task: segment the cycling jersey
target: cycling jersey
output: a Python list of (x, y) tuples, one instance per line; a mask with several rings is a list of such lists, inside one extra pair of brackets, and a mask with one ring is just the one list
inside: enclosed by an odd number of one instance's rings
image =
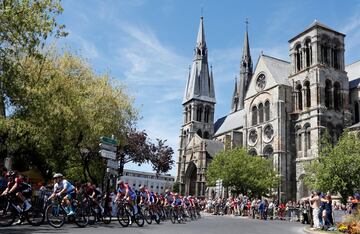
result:
[(66, 191), (66, 194), (69, 195), (70, 195), (75, 192), (75, 188), (71, 183), (64, 179), (58, 183), (57, 182), (54, 186), (54, 193), (55, 193), (62, 191), (65, 187)]
[(7, 187), (10, 191), (15, 184), (17, 184), (17, 186), (15, 190), (12, 192), (15, 193), (20, 192), (25, 195), (31, 195), (32, 190), (31, 185), (27, 184), (22, 178), (18, 177), (16, 177), (13, 181), (9, 181), (7, 185)]
[(171, 193), (166, 193), (165, 196), (165, 198), (168, 204), (172, 204), (174, 200), (173, 194)]
[(175, 198), (173, 202), (173, 205), (178, 206), (180, 206), (182, 204), (182, 200), (179, 198)]

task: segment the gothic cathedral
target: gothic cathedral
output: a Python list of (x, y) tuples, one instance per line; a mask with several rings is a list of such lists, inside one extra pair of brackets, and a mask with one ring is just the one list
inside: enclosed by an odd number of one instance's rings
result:
[(227, 145), (231, 147), (246, 147), (251, 155), (263, 157), (273, 162), (273, 166), (280, 176), (281, 182), (275, 194), (278, 200), (299, 199), (310, 194), (303, 182), (304, 165), (318, 156), (318, 142), (326, 128), (330, 132), (334, 145), (345, 128), (360, 129), (359, 105), (360, 91), (360, 61), (344, 66), (344, 35), (316, 21), (299, 34), (289, 40), (290, 62), (275, 58), (261, 53), (254, 68), (252, 61), (247, 27), (245, 32), (243, 52), (240, 64), (240, 75), (236, 80), (229, 114), (214, 122), (215, 94), (212, 71), (208, 65), (208, 50), (206, 44), (203, 17), (201, 17), (194, 57), (187, 81), (183, 102), (183, 123), (181, 127), (177, 177), (180, 193), (198, 196), (209, 196), (205, 175), (207, 166), (213, 157)]

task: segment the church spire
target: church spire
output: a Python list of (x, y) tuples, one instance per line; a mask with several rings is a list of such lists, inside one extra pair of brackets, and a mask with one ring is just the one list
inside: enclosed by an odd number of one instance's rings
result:
[(249, 41), (248, 36), (248, 26), (249, 22), (246, 18), (245, 24), (246, 22), (246, 29), (244, 38), (244, 42), (243, 53), (241, 62), (240, 67), (240, 75), (239, 86), (238, 95), (239, 99), (238, 103), (239, 107), (238, 109), (243, 109), (244, 107), (244, 103), (245, 95), (253, 73), (252, 61), (251, 58)]
[(204, 101), (212, 103), (215, 103), (215, 95), (213, 83), (213, 77), (209, 70), (208, 61), (208, 54), (205, 38), (204, 21), (202, 16), (200, 20), (199, 30), (197, 36), (194, 58), (192, 65), (183, 100), (183, 104), (184, 104), (193, 99)]
[(204, 27), (203, 18), (201, 15), (199, 29), (197, 39), (197, 48), (206, 48), (205, 34)]

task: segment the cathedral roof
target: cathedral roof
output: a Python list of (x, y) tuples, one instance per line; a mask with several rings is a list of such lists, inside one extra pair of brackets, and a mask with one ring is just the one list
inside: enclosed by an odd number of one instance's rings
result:
[(206, 143), (206, 150), (209, 154), (209, 155), (213, 157), (219, 152), (224, 149), (224, 144), (222, 142), (215, 140), (211, 140), (206, 139), (202, 140)]
[(278, 84), (281, 84), (290, 86), (290, 83), (288, 79), (289, 76), (291, 71), (291, 66), (290, 62), (285, 61), (277, 58), (262, 54), (259, 56), (261, 56), (265, 64), (272, 76)]
[(243, 108), (242, 110), (241, 110), (231, 113), (228, 115), (217, 120), (215, 124), (216, 127), (217, 125), (217, 128), (215, 128), (215, 132), (214, 136), (217, 136), (230, 131), (241, 128), (244, 126), (244, 116), (245, 112)]

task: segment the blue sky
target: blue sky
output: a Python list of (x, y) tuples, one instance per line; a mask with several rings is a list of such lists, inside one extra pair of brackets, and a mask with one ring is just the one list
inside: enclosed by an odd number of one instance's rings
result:
[[(145, 129), (152, 139), (166, 139), (175, 152), (174, 156), (176, 160), (180, 129), (182, 122), (182, 100), (189, 67), (192, 62), (193, 54), (202, 8), (203, 12), (206, 37), (209, 54), (209, 62), (213, 67), (216, 96), (217, 101), (215, 119), (225, 115), (229, 112), (234, 83), (234, 77), (239, 74), (239, 66), (242, 50), (245, 26), (244, 19), (249, 18), (249, 37), (254, 67), (261, 50), (265, 54), (288, 60), (288, 40), (303, 30), (316, 19), (332, 28), (346, 34), (345, 47), (346, 65), (360, 59), (360, 1), (354, 0), (340, 1), (336, 0), (318, 1), (304, 0), (300, 1), (290, 0), (276, 1), (256, 0), (248, 1), (224, 0), (220, 1), (210, 0), (67, 0), (62, 0), (64, 12), (59, 18), (59, 22), (65, 23), (69, 36), (59, 41), (59, 46), (68, 48), (86, 58), (98, 73), (108, 72), (114, 77), (127, 84), (129, 94), (135, 97), (135, 104), (143, 118), (138, 123), (138, 129)], [(129, 165), (125, 167), (137, 170), (151, 171), (151, 166)], [(175, 176), (175, 168), (169, 172)]]

